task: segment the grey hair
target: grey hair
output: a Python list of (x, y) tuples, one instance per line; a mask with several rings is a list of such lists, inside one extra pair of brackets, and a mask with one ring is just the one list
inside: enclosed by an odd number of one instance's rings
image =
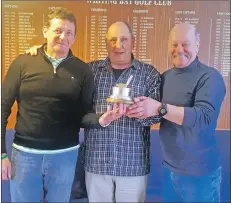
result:
[(196, 29), (195, 27), (195, 38), (197, 42), (200, 42), (200, 34)]

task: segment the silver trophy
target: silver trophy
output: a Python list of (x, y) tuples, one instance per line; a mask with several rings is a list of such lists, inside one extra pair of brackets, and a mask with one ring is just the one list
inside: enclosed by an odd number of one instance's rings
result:
[(126, 104), (128, 105), (133, 104), (133, 100), (131, 96), (131, 88), (129, 88), (127, 87), (131, 81), (133, 77), (132, 75), (131, 75), (128, 80), (126, 84), (122, 83), (116, 84), (117, 85), (112, 88), (112, 94), (105, 100), (109, 103), (121, 103)]

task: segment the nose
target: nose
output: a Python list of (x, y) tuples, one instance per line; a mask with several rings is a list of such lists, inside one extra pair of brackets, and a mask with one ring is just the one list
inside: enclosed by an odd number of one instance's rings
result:
[(180, 53), (183, 52), (183, 46), (180, 44), (179, 43), (176, 49), (178, 53), (179, 51)]
[(120, 40), (118, 39), (116, 42), (115, 47), (117, 48), (121, 48), (122, 45)]
[(65, 37), (65, 32), (62, 32), (59, 36), (59, 38), (64, 39)]

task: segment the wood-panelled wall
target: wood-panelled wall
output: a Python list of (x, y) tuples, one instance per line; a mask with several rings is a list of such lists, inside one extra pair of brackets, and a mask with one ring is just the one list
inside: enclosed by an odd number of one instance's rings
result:
[[(200, 34), (201, 40), (201, 47), (198, 55), (201, 61), (209, 65), (217, 68), (223, 76), (226, 84), (227, 92), (225, 99), (222, 106), (218, 124), (218, 129), (230, 129), (230, 1), (65, 1), (2, 1), (2, 78), (3, 80), (10, 63), (14, 60), (17, 55), (24, 52), (28, 47), (38, 44), (42, 44), (44, 41), (42, 34), (43, 23), (48, 11), (54, 7), (65, 7), (75, 13), (77, 20), (77, 38), (75, 43), (72, 48), (75, 55), (87, 62), (106, 57), (105, 42), (105, 34), (107, 29), (110, 24), (116, 21), (126, 21), (131, 24), (136, 38), (136, 45), (134, 52), (137, 59), (153, 64), (161, 73), (172, 67), (167, 54), (168, 35), (171, 28), (178, 22), (187, 22), (195, 24)], [(16, 111), (16, 105), (12, 109), (12, 114), (9, 119), (8, 128), (13, 128), (15, 123)], [(152, 127), (158, 129), (158, 125)]]

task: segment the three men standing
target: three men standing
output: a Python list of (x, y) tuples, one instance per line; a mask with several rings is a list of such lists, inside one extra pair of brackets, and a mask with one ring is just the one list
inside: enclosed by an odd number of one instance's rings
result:
[[(90, 202), (144, 202), (147, 182), (147, 175), (150, 170), (150, 156), (149, 152), (150, 142), (150, 126), (155, 123), (160, 122), (161, 117), (160, 135), (161, 147), (164, 159), (163, 164), (163, 200), (167, 202), (171, 201), (196, 202), (218, 202), (220, 198), (221, 169), (220, 165), (219, 152), (215, 138), (215, 130), (222, 102), (225, 95), (225, 86), (222, 77), (215, 69), (200, 62), (197, 56), (200, 43), (200, 38), (194, 26), (183, 23), (177, 25), (171, 30), (169, 40), (169, 51), (174, 67), (162, 74), (162, 87), (160, 92), (161, 80), (160, 75), (154, 67), (136, 60), (132, 54), (134, 39), (130, 26), (123, 22), (116, 22), (109, 27), (106, 38), (108, 55), (107, 59), (88, 63), (94, 75), (96, 91), (93, 97), (94, 109), (98, 115), (107, 111), (106, 98), (110, 95), (112, 87), (117, 83), (126, 83), (129, 76), (134, 75), (129, 87), (133, 89), (134, 104), (126, 112), (122, 106), (119, 113), (113, 112), (102, 125), (112, 123), (104, 128), (94, 129), (86, 128), (86, 151), (85, 162), (87, 190)], [(161, 102), (159, 101), (161, 91)]]

